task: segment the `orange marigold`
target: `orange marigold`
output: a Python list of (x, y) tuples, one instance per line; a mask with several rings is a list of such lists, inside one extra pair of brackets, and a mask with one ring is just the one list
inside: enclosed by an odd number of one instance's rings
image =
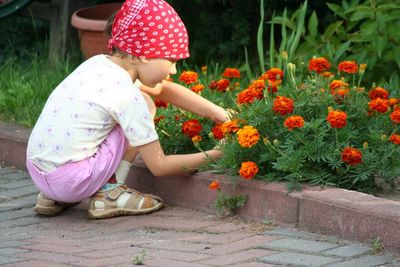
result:
[(237, 96), (237, 103), (240, 104), (246, 104), (253, 103), (255, 100), (257, 96), (256, 91), (252, 89), (248, 88), (240, 92)]
[(358, 66), (356, 62), (354, 61), (343, 61), (339, 63), (338, 67), (338, 71), (341, 72), (349, 73), (350, 74), (354, 74), (358, 72)]
[(399, 100), (395, 98), (392, 98), (388, 99), (388, 102), (389, 106), (393, 106), (397, 104), (398, 102), (399, 104)]
[(241, 76), (241, 74), (239, 70), (235, 68), (226, 68), (223, 73), (223, 77), (230, 78), (240, 78)]
[(269, 80), (274, 81), (278, 80), (282, 80), (284, 75), (284, 71), (278, 68), (271, 68), (263, 74), (261, 75), (259, 79), (266, 81)]
[(347, 89), (349, 88), (349, 84), (344, 82), (345, 81), (339, 80), (334, 80), (330, 83), (329, 87), (330, 87), (331, 94), (335, 94), (336, 91), (340, 89)]
[(389, 95), (389, 92), (385, 89), (381, 87), (375, 87), (375, 88), (370, 91), (369, 91), (368, 95), (371, 100), (373, 100), (379, 98), (384, 99), (388, 99)]
[(208, 67), (204, 65), (204, 66), (201, 67), (201, 70), (203, 74), (207, 74), (207, 69)]
[(327, 120), (332, 128), (340, 128), (344, 127), (347, 123), (347, 115), (345, 112), (337, 110), (333, 110), (333, 111), (328, 112)]
[(362, 155), (361, 151), (355, 148), (347, 147), (345, 148), (344, 148), (341, 154), (341, 157), (342, 161), (350, 165), (354, 166), (359, 164), (362, 163)]
[(292, 113), (294, 109), (294, 101), (290, 98), (289, 98), (282, 96), (277, 96), (274, 101), (273, 103), (273, 107), (272, 108), (275, 113), (279, 113), (283, 116)]
[(222, 123), (216, 123), (214, 127), (212, 129), (213, 138), (217, 140), (220, 140), (224, 138), (224, 133), (222, 129)]
[(281, 85), (282, 81), (283, 80), (268, 80), (268, 92), (271, 92), (276, 93), (278, 90), (278, 86)]
[(243, 128), (238, 130), (236, 134), (237, 134), (238, 143), (243, 147), (244, 147), (248, 148), (253, 146), (259, 141), (260, 135), (258, 131), (255, 127), (251, 126), (244, 126)]
[(334, 74), (332, 72), (328, 71), (323, 71), (325, 72), (321, 73), (321, 76), (328, 78), (332, 76), (334, 76)]
[(400, 109), (395, 109), (390, 115), (391, 120), (396, 123), (400, 124)]
[(232, 120), (223, 123), (221, 128), (224, 135), (230, 133), (236, 133), (239, 129), (239, 125), (237, 120)]
[(190, 87), (192, 88), (190, 88), (193, 92), (198, 93), (202, 91), (203, 89), (204, 91), (205, 86), (201, 84), (197, 84), (192, 86)]
[(312, 58), (309, 62), (308, 68), (310, 71), (314, 71), (320, 74), (328, 70), (331, 66), (330, 62), (325, 58), (323, 57), (320, 57), (316, 58)]
[(239, 171), (239, 174), (245, 179), (251, 179), (258, 173), (259, 169), (256, 163), (255, 163), (251, 161), (246, 161), (248, 162), (243, 162), (241, 163), (241, 167)]
[(212, 181), (209, 185), (209, 189), (212, 190), (216, 190), (220, 189), (220, 182), (217, 180)]
[(370, 110), (379, 112), (380, 113), (384, 113), (388, 111), (389, 105), (388, 100), (386, 99), (385, 99), (378, 98), (374, 99), (369, 102), (368, 103)]
[(300, 128), (303, 127), (304, 123), (304, 121), (303, 117), (299, 116), (291, 116), (287, 118), (286, 119), (284, 122), (284, 126), (290, 131), (296, 128)]
[(155, 106), (159, 108), (165, 108), (167, 107), (169, 103), (168, 102), (157, 99), (155, 99), (154, 102)]
[(225, 92), (228, 87), (229, 87), (230, 83), (231, 82), (227, 79), (221, 79), (217, 81), (212, 80), (208, 87), (211, 89), (216, 89), (216, 90), (221, 92)]
[(197, 82), (198, 80), (198, 73), (193, 71), (183, 71), (180, 76), (179, 79), (179, 81), (181, 81), (185, 83), (186, 84), (192, 84)]
[(400, 135), (396, 134), (392, 134), (389, 139), (391, 141), (395, 144), (398, 145), (400, 145)]
[(197, 143), (202, 141), (202, 137), (200, 135), (196, 135), (191, 138), (192, 140), (192, 142)]
[(202, 128), (202, 126), (197, 119), (191, 119), (187, 121), (185, 121), (182, 125), (182, 133), (190, 137), (191, 138), (197, 135), (201, 132)]

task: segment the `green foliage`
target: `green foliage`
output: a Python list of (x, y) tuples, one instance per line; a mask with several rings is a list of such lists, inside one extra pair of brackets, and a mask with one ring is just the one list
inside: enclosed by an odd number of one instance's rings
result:
[[(338, 18), (325, 28), (320, 27), (319, 19), (327, 13), (313, 11), (306, 21), (304, 15), (307, 2), (289, 17), (284, 12), (282, 16), (275, 16), (270, 23), (280, 24), (281, 28), (282, 41), (279, 52), (285, 51), (289, 52), (289, 61), (299, 64), (316, 55), (323, 56), (334, 62), (346, 60), (354, 60), (367, 64), (368, 72), (365, 79), (371, 83), (373, 81), (380, 85), (393, 89), (395, 95), (400, 95), (400, 34), (398, 30), (400, 18), (400, 1), (384, 0), (344, 0), (339, 4), (327, 3), (327, 8)], [(297, 42), (301, 35), (302, 42)], [(273, 56), (280, 55), (275, 52)]]
[(9, 121), (13, 121), (19, 124), (32, 127), (38, 118), (47, 99), (51, 92), (61, 80), (73, 70), (76, 65), (68, 59), (60, 62), (55, 66), (49, 67), (47, 60), (32, 53), (29, 57), (30, 63), (22, 62), (15, 57), (11, 55), (0, 67), (0, 119)]
[(219, 190), (218, 189), (218, 193), (215, 205), (216, 212), (218, 217), (222, 218), (234, 213), (235, 210), (245, 205), (246, 201), (247, 201), (247, 197), (242, 195), (230, 195), (226, 194)]

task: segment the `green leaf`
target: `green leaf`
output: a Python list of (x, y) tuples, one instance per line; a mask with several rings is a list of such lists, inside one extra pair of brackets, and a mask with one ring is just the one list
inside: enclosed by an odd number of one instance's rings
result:
[(350, 21), (358, 21), (363, 19), (372, 18), (373, 16), (373, 12), (371, 8), (369, 8), (367, 9), (359, 10), (352, 14), (350, 18)]
[(339, 46), (339, 48), (337, 48), (335, 56), (335, 60), (337, 61), (343, 54), (344, 53), (349, 49), (351, 42), (352, 41), (348, 41), (344, 43)]
[(328, 26), (328, 27), (325, 31), (322, 37), (322, 40), (326, 42), (329, 42), (329, 40), (331, 37), (339, 28), (343, 23), (343, 21), (338, 21), (334, 23)]
[(369, 20), (365, 22), (359, 27), (361, 28), (361, 32), (363, 35), (367, 35), (376, 34), (377, 31), (379, 26), (379, 23), (375, 21), (371, 21)]
[(343, 9), (338, 5), (336, 4), (330, 3), (326, 3), (329, 9), (331, 9), (335, 14), (340, 16), (343, 17), (344, 17)]
[(318, 33), (318, 19), (317, 15), (315, 11), (314, 10), (309, 20), (308, 27), (309, 32), (312, 37), (316, 37)]
[(386, 46), (388, 41), (386, 36), (380, 36), (376, 39), (375, 40), (375, 46), (377, 50), (377, 53), (379, 58), (381, 57), (384, 50)]

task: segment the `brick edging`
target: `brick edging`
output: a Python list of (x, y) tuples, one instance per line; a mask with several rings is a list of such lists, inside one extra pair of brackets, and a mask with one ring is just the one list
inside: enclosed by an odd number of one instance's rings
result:
[[(238, 210), (237, 214), (243, 218), (261, 221), (269, 220), (279, 224), (295, 226), (304, 229), (368, 243), (379, 237), (384, 246), (391, 250), (400, 251), (400, 202), (376, 197), (366, 194), (348, 190), (335, 188), (322, 189), (318, 187), (307, 186), (300, 192), (287, 193), (284, 183), (267, 183), (255, 180), (247, 181), (239, 181), (235, 189), (231, 187), (229, 177), (225, 175), (214, 174), (210, 172), (199, 172), (191, 176), (154, 177), (139, 158), (131, 170), (127, 184), (137, 190), (158, 195), (163, 198), (166, 203), (213, 213), (216, 192), (208, 189), (208, 185), (213, 180), (218, 178), (221, 182), (221, 188), (224, 192), (232, 194), (243, 194), (249, 196), (246, 205)], [(20, 169), (25, 169), (26, 144), (31, 130), (8, 123), (0, 122), (0, 161), (6, 164), (15, 166)]]

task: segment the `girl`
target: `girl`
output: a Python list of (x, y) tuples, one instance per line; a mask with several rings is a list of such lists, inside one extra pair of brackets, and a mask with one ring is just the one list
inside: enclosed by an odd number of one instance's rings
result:
[(185, 26), (173, 8), (163, 0), (127, 0), (115, 17), (112, 27), (112, 35), (109, 42), (110, 56), (102, 55), (94, 56), (83, 63), (63, 81), (57, 86), (50, 96), (30, 136), (27, 151), (27, 168), (34, 182), (40, 191), (35, 209), (38, 214), (47, 215), (55, 215), (60, 213), (66, 205), (91, 197), (89, 204), (89, 217), (96, 219), (125, 215), (143, 214), (158, 210), (163, 206), (162, 200), (155, 196), (140, 193), (124, 185), (129, 169), (137, 154), (140, 153), (147, 167), (156, 176), (178, 175), (193, 172), (209, 158), (218, 159), (222, 153), (219, 149), (214, 149), (201, 153), (182, 155), (165, 155), (160, 145), (153, 120), (155, 113), (155, 106), (149, 95), (156, 95), (160, 99), (218, 122), (223, 122), (229, 119), (226, 111), (180, 85), (164, 80), (170, 75), (176, 73), (176, 61), (189, 57), (188, 48), (188, 36)]

